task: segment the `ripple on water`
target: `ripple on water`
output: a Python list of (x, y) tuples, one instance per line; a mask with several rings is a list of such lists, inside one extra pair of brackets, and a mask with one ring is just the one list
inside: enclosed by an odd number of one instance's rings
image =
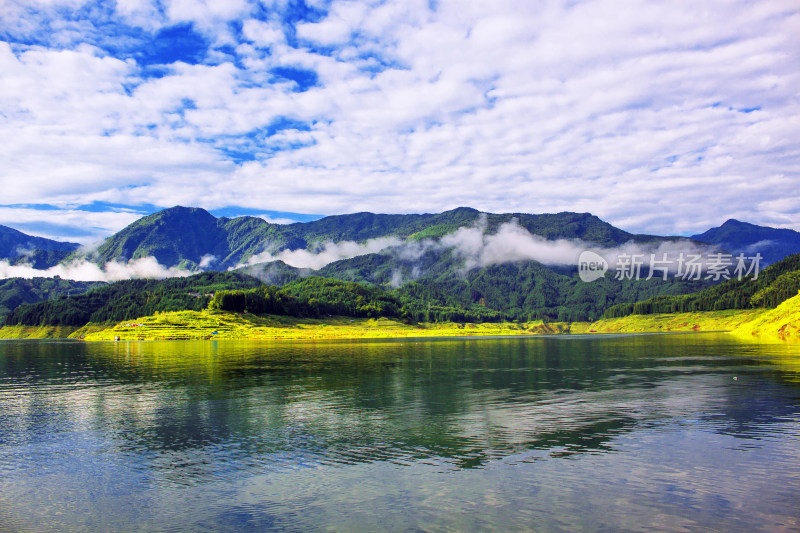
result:
[(1, 343), (0, 357), (0, 525), (17, 523), (35, 530), (127, 530), (134, 523), (143, 530), (203, 531), (353, 529), (424, 530), (766, 530), (799, 528), (795, 502), (800, 489), (800, 395), (791, 348), (737, 346), (725, 337), (684, 335), (599, 338), (462, 340), (444, 342), (238, 343), (134, 343), (93, 345), (74, 343)]

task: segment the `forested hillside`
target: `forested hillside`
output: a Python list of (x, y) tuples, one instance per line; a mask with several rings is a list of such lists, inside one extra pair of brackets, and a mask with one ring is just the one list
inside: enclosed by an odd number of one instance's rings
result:
[(16, 278), (0, 279), (0, 326), (8, 314), (20, 305), (34, 303), (50, 299), (58, 299), (66, 295), (76, 296), (94, 288), (106, 285), (101, 282), (81, 282), (56, 278), (34, 278), (30, 279)]
[(800, 289), (800, 254), (794, 254), (771, 265), (758, 274), (757, 280), (750, 276), (740, 279), (732, 279), (696, 293), (673, 296), (658, 296), (642, 301), (618, 304), (608, 309), (603, 316), (607, 318), (615, 318), (635, 314), (648, 314), (759, 308), (774, 308), (784, 301), (796, 295)]
[(227, 289), (247, 289), (261, 286), (260, 280), (238, 273), (207, 272), (188, 277), (163, 280), (132, 280), (120, 281), (77, 296), (62, 297), (54, 300), (25, 305), (16, 308), (6, 319), (6, 325), (80, 326), (90, 322), (98, 323), (124, 321), (151, 314), (156, 312), (205, 309), (216, 291)]
[(374, 286), (317, 277), (311, 277), (292, 282), (282, 287), (266, 285), (253, 289), (216, 292), (208, 308), (236, 312), (248, 312), (256, 314), (271, 314), (301, 317), (317, 317), (337, 315), (356, 317), (396, 317), (401, 315), (400, 302), (394, 294), (386, 292)]
[(615, 280), (610, 272), (604, 278), (591, 283), (581, 282), (574, 267), (548, 267), (535, 261), (517, 261), (466, 270), (460, 258), (451, 251), (435, 250), (409, 259), (391, 253), (371, 254), (332, 263), (316, 273), (322, 276), (359, 282), (367, 282), (388, 288), (397, 287), (396, 293), (406, 311), (416, 320), (468, 321), (515, 320), (536, 320), (581, 321), (598, 319), (607, 308), (621, 302), (633, 302), (661, 294), (683, 294), (709, 287), (708, 281), (692, 281), (679, 279)]
[(59, 241), (28, 235), (15, 229), (0, 225), (0, 260), (8, 260), (10, 264), (27, 263), (39, 269), (45, 269), (58, 263), (79, 248), (79, 244)]
[(522, 213), (494, 214), (481, 212), (470, 208), (460, 208), (437, 214), (419, 214), (397, 215), (362, 213), (326, 217), (316, 221), (290, 224), (271, 224), (257, 217), (216, 218), (205, 210), (178, 206), (144, 217), (107, 239), (92, 258), (95, 262), (122, 261), (151, 256), (164, 266), (183, 266), (196, 269), (201, 263), (207, 268), (220, 270), (240, 265), (252, 257), (265, 251), (305, 249), (316, 243), (348, 241), (360, 242), (381, 237), (416, 240), (441, 237), (458, 229), (483, 222), (487, 232), (492, 233), (502, 224), (515, 220), (530, 233), (549, 239), (578, 239), (604, 246), (611, 246), (629, 242), (648, 242), (668, 240), (662, 237), (629, 234), (587, 213), (526, 214)]

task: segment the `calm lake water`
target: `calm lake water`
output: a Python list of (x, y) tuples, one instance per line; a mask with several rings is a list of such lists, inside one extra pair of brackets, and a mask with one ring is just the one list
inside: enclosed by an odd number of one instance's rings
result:
[(0, 531), (377, 531), (613, 531), (626, 530), (779, 531), (800, 529), (800, 346), (742, 344), (723, 334), (650, 335), (336, 342), (222, 342), (85, 343), (60, 341), (0, 341)]

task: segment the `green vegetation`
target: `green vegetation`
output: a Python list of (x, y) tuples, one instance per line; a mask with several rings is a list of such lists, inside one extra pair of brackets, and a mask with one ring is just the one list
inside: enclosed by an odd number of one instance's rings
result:
[(620, 302), (633, 301), (659, 294), (677, 294), (700, 288), (704, 284), (672, 280), (614, 280), (611, 275), (592, 283), (582, 283), (571, 270), (556, 271), (534, 261), (489, 266), (482, 269), (475, 269), (461, 275), (451, 270), (437, 276), (429, 276), (403, 285), (397, 292), (405, 310), (416, 320), (496, 321), (501, 320), (529, 321), (534, 320), (548, 320), (564, 322), (589, 321), (599, 318), (608, 306)]
[(656, 296), (644, 301), (633, 303), (623, 303), (610, 307), (604, 314), (604, 318), (616, 318), (634, 314), (639, 315), (704, 311), (716, 311), (730, 309), (773, 308), (788, 298), (795, 295), (800, 289), (800, 253), (787, 257), (763, 270), (755, 280), (751, 275), (740, 280), (732, 279), (693, 294), (670, 296)]
[(659, 296), (640, 302), (617, 305), (607, 310), (602, 319), (590, 325), (588, 329), (599, 332), (698, 331), (730, 331), (741, 338), (755, 338), (761, 340), (800, 340), (800, 253), (787, 257), (765, 269), (756, 279), (731, 280), (693, 294), (677, 296)]
[(714, 331), (731, 331), (751, 321), (763, 314), (765, 310), (751, 309), (743, 310), (706, 311), (699, 312), (638, 315), (631, 315), (615, 318), (604, 318), (589, 325), (587, 331), (601, 333), (630, 333), (663, 332)]
[(508, 320), (519, 321), (543, 320), (562, 321), (586, 321), (598, 319), (609, 306), (622, 302), (631, 302), (662, 294), (682, 294), (708, 287), (708, 282), (686, 281), (678, 279), (614, 280), (612, 274), (593, 283), (580, 282), (575, 267), (553, 268), (534, 261), (523, 261), (466, 270), (462, 259), (450, 250), (429, 250), (412, 258), (405, 258), (391, 253), (371, 254), (332, 263), (316, 272), (322, 276), (359, 282), (366, 282), (389, 288), (400, 285), (395, 291), (404, 311), (415, 321), (460, 321), (479, 322)]
[(737, 326), (732, 332), (738, 336), (746, 338), (757, 338), (761, 340), (800, 341), (800, 295), (796, 294), (782, 303), (774, 309), (765, 310), (755, 315), (753, 319)]
[(584, 332), (585, 324), (542, 323), (504, 323), (482, 324), (452, 323), (426, 323), (408, 324), (401, 320), (386, 318), (354, 318), (334, 316), (322, 319), (289, 317), (270, 315), (258, 316), (248, 313), (243, 314), (215, 311), (185, 311), (157, 314), (152, 316), (137, 318), (133, 323), (101, 326), (90, 325), (85, 328), (72, 330), (70, 336), (91, 341), (120, 339), (124, 340), (211, 339), (295, 339), (299, 340), (318, 339), (394, 338), (415, 337), (526, 335)]
[(400, 302), (392, 295), (374, 286), (317, 277), (309, 277), (288, 284), (280, 288), (273, 285), (264, 285), (250, 290), (218, 291), (209, 304), (209, 309), (236, 312), (244, 312), (302, 317), (318, 317), (326, 315), (341, 315), (353, 317), (400, 317)]
[(54, 300), (69, 295), (74, 296), (84, 293), (93, 288), (105, 285), (101, 282), (81, 282), (62, 279), (58, 277), (50, 278), (39, 278), (30, 279), (16, 278), (0, 279), (0, 325), (11, 311), (21, 305), (34, 303), (49, 299)]
[(246, 289), (262, 285), (257, 279), (238, 273), (208, 272), (188, 277), (163, 280), (126, 280), (92, 290), (84, 294), (17, 307), (6, 319), (6, 325), (51, 326), (83, 326), (88, 323), (103, 323), (127, 320), (157, 312), (187, 310), (201, 310), (207, 307), (213, 292), (225, 289)]
[(501, 224), (515, 220), (529, 232), (551, 239), (581, 239), (605, 246), (616, 245), (633, 240), (637, 242), (667, 240), (661, 237), (630, 234), (611, 225), (588, 213), (527, 214), (521, 213), (499, 214), (483, 214), (472, 208), (460, 208), (437, 214), (392, 215), (361, 213), (326, 217), (316, 221), (283, 225), (271, 224), (257, 217), (217, 218), (202, 209), (176, 206), (142, 218), (106, 240), (92, 259), (98, 262), (123, 261), (152, 256), (165, 266), (181, 265), (194, 269), (205, 259), (214, 258), (213, 267), (221, 269), (238, 266), (254, 255), (264, 252), (266, 247), (271, 251), (303, 249), (314, 243), (333, 241), (363, 241), (374, 238), (393, 236), (403, 239), (437, 238), (461, 228), (475, 224), (483, 217), (489, 232), (494, 232)]

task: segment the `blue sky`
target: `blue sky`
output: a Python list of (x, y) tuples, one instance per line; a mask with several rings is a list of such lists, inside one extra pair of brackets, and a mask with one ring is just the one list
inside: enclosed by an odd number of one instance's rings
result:
[(793, 0), (646, 1), (642, 0), (497, 1), (151, 0), (3, 0), (0, 15), (0, 223), (29, 233), (89, 243), (118, 230), (142, 215), (173, 205), (200, 206), (220, 216), (255, 215), (282, 222), (364, 210), (390, 213), (437, 212), (463, 205), (493, 212), (591, 212), (628, 231), (691, 235), (732, 218), (800, 230), (800, 4)]

